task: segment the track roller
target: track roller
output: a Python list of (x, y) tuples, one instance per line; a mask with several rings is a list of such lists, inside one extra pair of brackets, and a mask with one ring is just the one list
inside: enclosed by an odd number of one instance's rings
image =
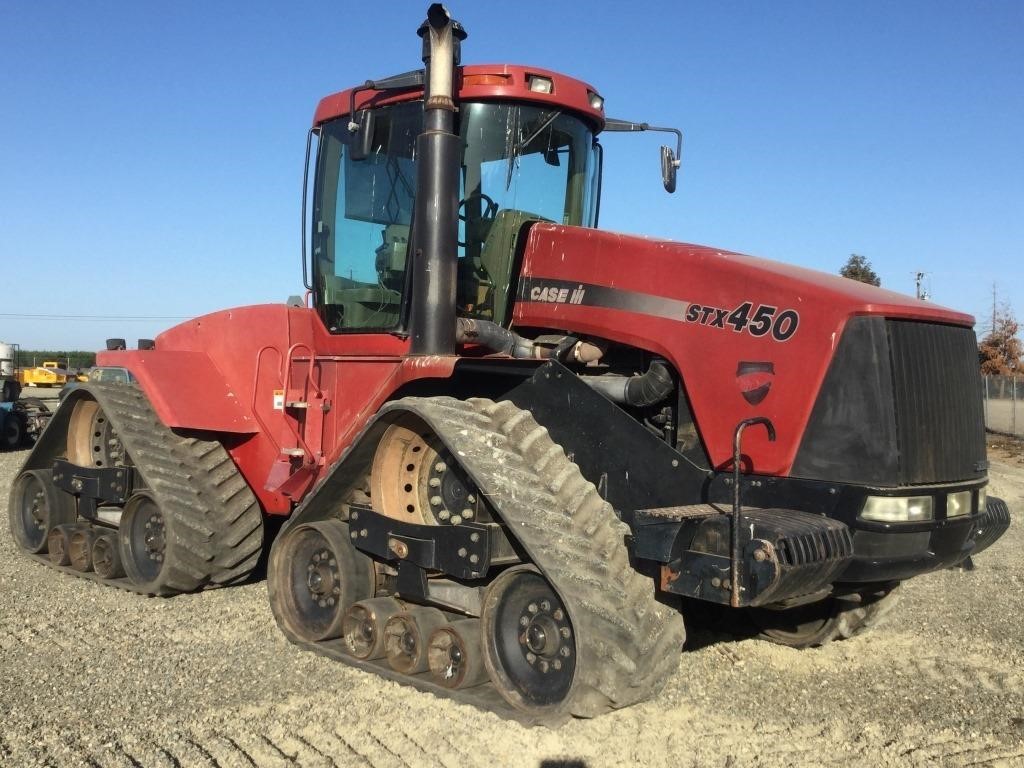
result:
[(503, 572), (489, 587), (484, 599), (482, 618), (486, 668), (502, 696), (515, 707), (532, 712), (558, 708), (569, 693), (574, 681), (576, 665), (576, 647), (573, 629), (566, 609), (556, 592), (545, 578), (530, 567), (516, 567)]
[(487, 681), (488, 675), (483, 655), (481, 624), (478, 619), (465, 619), (450, 623), (434, 631), (428, 642), (428, 662), (431, 673), (440, 684), (451, 689), (459, 689), (472, 687)]
[(282, 535), (272, 552), (268, 576), (268, 590), (275, 617), (288, 631), (306, 641), (312, 642), (340, 637), (343, 631), (343, 620), (350, 605), (373, 596), (375, 579), (372, 560), (351, 545), (347, 525), (339, 520), (327, 520), (300, 525)]
[(60, 566), (66, 566), (71, 564), (70, 553), (70, 540), (73, 533), (77, 530), (77, 526), (69, 524), (52, 527), (47, 535), (47, 547), (50, 561), (54, 564)]
[(30, 553), (38, 554), (47, 552), (48, 532), (56, 526), (74, 523), (77, 518), (75, 498), (54, 487), (50, 470), (37, 470), (25, 471), (16, 479), (12, 489), (9, 507), (9, 520), (12, 533), (19, 546)]
[(346, 612), (342, 621), (342, 630), (346, 648), (353, 657), (364, 660), (380, 659), (386, 655), (384, 639), (384, 626), (394, 616), (403, 610), (403, 605), (396, 598), (382, 597), (356, 602)]
[(86, 572), (93, 570), (93, 545), (98, 532), (90, 526), (82, 525), (77, 527), (70, 535), (68, 542), (68, 554), (71, 567), (77, 571)]
[(117, 532), (105, 532), (97, 535), (93, 541), (91, 557), (94, 570), (101, 578), (112, 579), (123, 577), (125, 573), (122, 563)]
[(415, 607), (395, 615), (384, 625), (384, 642), (387, 659), (392, 668), (400, 672), (411, 675), (421, 673), (428, 669), (428, 640), (435, 631), (446, 624), (447, 620), (443, 612), (435, 608), (423, 607)]

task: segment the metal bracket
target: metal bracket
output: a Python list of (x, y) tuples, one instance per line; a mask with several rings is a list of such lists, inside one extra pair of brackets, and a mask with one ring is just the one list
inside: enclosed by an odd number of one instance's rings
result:
[(55, 486), (79, 498), (79, 514), (88, 519), (95, 519), (98, 502), (119, 505), (124, 504), (131, 495), (135, 482), (135, 470), (130, 467), (85, 467), (73, 464), (65, 460), (55, 460), (53, 467), (53, 478)]
[(412, 563), (427, 570), (437, 570), (457, 578), (472, 579), (484, 577), (490, 568), (493, 536), (503, 536), (496, 524), (467, 523), (441, 526), (407, 523), (384, 516), (366, 507), (352, 506), (349, 522), (355, 548), (386, 560)]

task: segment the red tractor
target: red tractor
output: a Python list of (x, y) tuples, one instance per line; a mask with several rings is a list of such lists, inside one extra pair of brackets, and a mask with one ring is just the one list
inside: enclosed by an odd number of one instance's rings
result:
[[(365, 84), (321, 100), (309, 136), (315, 151), (309, 257), (302, 243), (308, 306), (253, 306), (222, 311), (181, 324), (130, 351), (115, 340), (98, 364), (126, 372), (123, 383), (87, 382), (70, 393), (30, 455), (12, 490), (9, 520), (20, 547), (60, 569), (144, 594), (166, 595), (237, 583), (249, 577), (274, 529), (267, 574), (272, 612), (290, 640), (377, 673), (529, 719), (593, 715), (651, 697), (676, 667), (685, 632), (677, 596), (743, 610), (769, 639), (796, 646), (818, 645), (870, 625), (889, 607), (899, 581), (961, 562), (990, 545), (1010, 524), (1006, 504), (986, 495), (986, 456), (973, 318), (850, 280), (710, 248), (597, 230), (603, 130), (647, 130), (647, 125), (607, 120), (597, 89), (559, 73), (510, 65), (459, 66), (463, 29), (435, 4), (422, 27), (424, 69)], [(664, 186), (673, 190), (679, 151), (662, 148)]]

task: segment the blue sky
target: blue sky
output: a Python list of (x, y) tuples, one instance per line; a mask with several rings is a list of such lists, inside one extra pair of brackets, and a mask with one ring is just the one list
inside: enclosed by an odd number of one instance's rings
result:
[[(611, 116), (682, 128), (686, 136), (679, 191), (670, 197), (659, 187), (657, 136), (607, 136), (602, 226), (727, 248), (834, 272), (855, 252), (867, 256), (887, 287), (912, 294), (914, 270), (926, 270), (934, 300), (987, 318), (993, 286), (1024, 320), (1024, 2), (571, 2), (514, 3), (452, 2), (447, 5), (468, 31), (463, 61), (535, 64), (579, 77), (599, 88)], [(419, 66), (419, 42), (414, 33), (428, 3), (65, 3), (0, 1), (0, 258), (8, 275), (0, 306), (0, 339), (28, 347), (99, 348), (109, 336), (150, 337), (179, 319), (239, 304), (281, 301), (300, 290), (299, 233), (302, 167), (306, 133), (318, 98), (347, 86)], [(159, 317), (155, 320), (19, 320), (9, 314)]]

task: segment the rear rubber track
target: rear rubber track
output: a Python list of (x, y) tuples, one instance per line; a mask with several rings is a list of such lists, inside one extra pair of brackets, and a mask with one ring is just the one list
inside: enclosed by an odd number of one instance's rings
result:
[(577, 653), (576, 679), (561, 710), (584, 718), (654, 697), (677, 668), (686, 634), (680, 612), (657, 601), (653, 580), (632, 568), (626, 543), (630, 528), (619, 520), (614, 511), (530, 413), (509, 402), (474, 399), (464, 401), (443, 397), (426, 399), (408, 398), (395, 402), (392, 407), (421, 415), (462, 462), (512, 533), (565, 602), (574, 627)]
[[(89, 384), (87, 388), (109, 419), (133, 464), (166, 517), (173, 520), (173, 535), (168, 536), (165, 553), (166, 565), (155, 588), (134, 591), (163, 596), (232, 584), (244, 580), (256, 566), (263, 544), (262, 512), (254, 495), (223, 446), (217, 441), (179, 435), (161, 422), (143, 392), (135, 385), (113, 384)], [(134, 585), (118, 580), (117, 586), (132, 589)]]

